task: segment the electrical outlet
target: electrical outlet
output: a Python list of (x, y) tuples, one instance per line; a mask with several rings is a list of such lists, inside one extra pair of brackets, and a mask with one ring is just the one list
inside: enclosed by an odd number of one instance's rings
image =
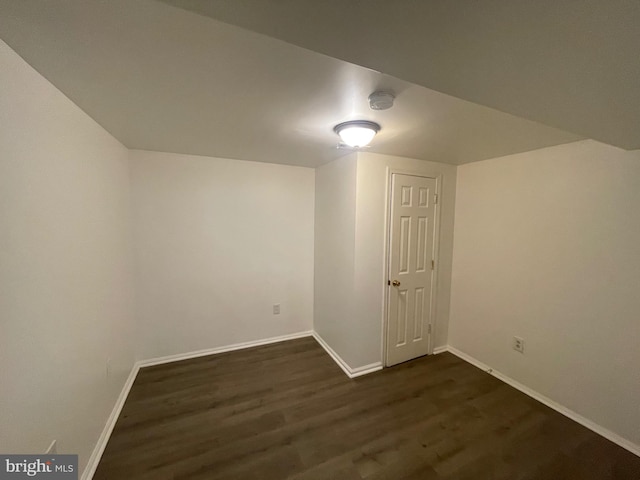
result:
[(520, 337), (514, 336), (513, 339), (513, 349), (521, 353), (524, 353), (524, 340)]
[(274, 304), (273, 307), (273, 314), (275, 315), (279, 315), (280, 313), (280, 304)]
[(46, 451), (45, 454), (49, 455), (53, 455), (57, 454), (57, 440), (53, 440)]

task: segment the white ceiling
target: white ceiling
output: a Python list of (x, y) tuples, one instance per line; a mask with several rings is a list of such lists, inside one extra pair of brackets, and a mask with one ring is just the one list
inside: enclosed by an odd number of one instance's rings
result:
[(634, 0), (270, 0), (161, 0), (234, 24), (461, 98), (627, 149), (640, 149), (640, 1)]
[[(129, 148), (205, 155), (315, 167), (349, 152), (335, 149), (338, 139), (331, 128), (341, 121), (358, 118), (375, 120), (383, 126), (370, 151), (450, 163), (459, 164), (577, 140), (582, 137), (475, 104), (356, 65), (153, 0), (19, 0), (0, 0), (0, 37), (36, 69)], [(368, 109), (367, 96), (377, 88), (392, 89), (398, 97), (392, 110), (377, 112)]]

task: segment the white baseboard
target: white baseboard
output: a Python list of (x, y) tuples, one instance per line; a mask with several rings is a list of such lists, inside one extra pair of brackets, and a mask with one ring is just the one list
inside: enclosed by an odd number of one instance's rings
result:
[(503, 374), (469, 355), (451, 346), (446, 346), (445, 350), (450, 352), (465, 361), (488, 373), (520, 391), (589, 429), (636, 455), (640, 457), (640, 446), (601, 426), (566, 407), (554, 401), (532, 389)]
[(316, 340), (325, 350), (344, 372), (349, 378), (353, 378), (361, 376), (381, 370), (383, 367), (381, 362), (377, 362), (363, 366), (354, 368), (350, 367), (324, 340), (318, 333), (314, 331), (313, 336)]
[(44, 452), (46, 456), (47, 455), (53, 455), (57, 454), (57, 441), (55, 440), (53, 440), (50, 444), (46, 451)]
[(91, 480), (97, 468), (122, 409), (139, 370), (139, 362), (135, 362), (120, 394), (109, 417), (85, 468), (81, 480)]
[(432, 353), (435, 355), (446, 352), (448, 351), (448, 347), (446, 344), (445, 346), (441, 346), (437, 347), (434, 348)]
[(312, 336), (314, 331), (305, 331), (296, 333), (259, 340), (234, 344), (215, 348), (201, 350), (180, 354), (165, 356), (138, 361), (140, 367), (146, 367), (168, 363), (205, 356), (265, 345), (295, 339)]

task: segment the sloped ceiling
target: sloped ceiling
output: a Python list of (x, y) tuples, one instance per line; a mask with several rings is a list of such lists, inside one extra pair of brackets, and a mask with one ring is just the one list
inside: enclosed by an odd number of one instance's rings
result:
[(403, 79), (441, 92), (627, 149), (640, 149), (640, 0), (455, 0), (161, 0), (194, 11)]
[[(455, 164), (460, 164), (577, 140), (583, 137), (463, 100), (400, 79), (202, 15), (153, 0), (0, 0), (0, 37), (38, 71), (129, 148), (205, 155), (315, 167), (349, 152), (336, 149), (337, 137), (331, 130), (336, 123), (361, 117), (377, 121), (383, 126), (370, 151)], [(369, 109), (366, 96), (377, 88), (392, 89), (397, 95), (396, 107), (377, 113)]]

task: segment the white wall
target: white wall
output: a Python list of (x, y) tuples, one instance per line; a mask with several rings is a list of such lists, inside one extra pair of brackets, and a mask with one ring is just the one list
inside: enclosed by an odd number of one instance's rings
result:
[[(133, 323), (128, 154), (126, 149), (0, 41), (0, 438), (0, 451), (4, 453), (43, 453), (53, 439), (57, 439), (59, 453), (79, 453), (81, 469), (85, 464), (133, 364)], [(106, 377), (106, 362), (111, 358), (111, 377)]]
[(388, 199), (388, 169), (399, 169), (405, 172), (431, 176), (442, 175), (440, 251), (435, 323), (435, 346), (446, 346), (449, 304), (456, 167), (438, 163), (370, 153), (357, 153), (332, 162), (316, 169), (316, 196), (315, 307), (314, 328), (339, 356), (353, 369), (383, 362), (383, 337), (384, 303), (386, 294), (385, 259), (387, 233), (386, 222)]
[[(314, 169), (216, 158), (140, 151), (132, 151), (130, 156), (133, 180), (133, 206), (136, 258), (138, 340), (140, 357), (147, 358), (183, 353), (311, 330), (313, 311), (313, 255)], [(281, 315), (272, 315), (272, 304), (281, 304)]]
[[(640, 152), (626, 152), (591, 140), (460, 166), (458, 171), (453, 279), (449, 343), (453, 346), (635, 444), (640, 446)], [(511, 349), (512, 336), (522, 336), (526, 343), (524, 356)]]
[[(352, 311), (353, 300), (356, 194), (356, 168), (357, 156), (352, 154), (317, 168), (315, 180), (315, 267), (314, 290), (314, 330), (345, 360), (350, 359), (349, 354), (354, 347), (353, 343), (358, 337)], [(359, 364), (349, 364), (354, 368)]]

